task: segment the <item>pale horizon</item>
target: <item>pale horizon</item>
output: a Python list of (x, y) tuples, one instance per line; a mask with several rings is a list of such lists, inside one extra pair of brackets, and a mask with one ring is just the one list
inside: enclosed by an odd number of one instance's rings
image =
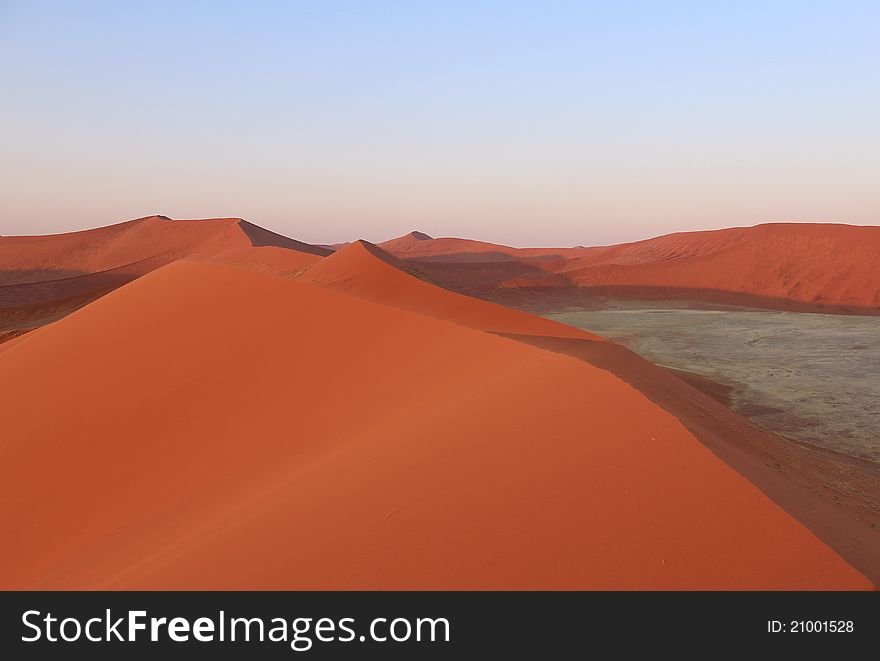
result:
[(220, 3), (0, 2), (0, 76), (5, 98), (0, 114), (7, 132), (0, 169), (0, 235), (40, 235), (94, 228), (156, 213), (178, 218), (237, 217), (308, 243), (334, 243), (360, 238), (378, 242), (415, 230), (517, 246), (608, 245), (679, 232), (784, 221), (880, 225), (880, 147), (877, 25), (880, 6), (870, 2), (815, 3), (779, 2), (710, 7), (698, 2), (603, 4), (556, 2), (542, 3), (262, 2), (245, 7)]
[(256, 223), (252, 219), (231, 215), (208, 217), (176, 218), (160, 212), (112, 222), (57, 232), (25, 234), (8, 234), (0, 236), (16, 237), (45, 236), (94, 230), (117, 224), (159, 216), (167, 217), (171, 222), (194, 222), (229, 219), (246, 221), (295, 240), (299, 240), (314, 245), (322, 245), (326, 246), (363, 240), (377, 244), (415, 232), (427, 234), (432, 239), (460, 239), (471, 240), (517, 248), (548, 248), (599, 247), (637, 242), (674, 234), (697, 232), (707, 232), (728, 229), (740, 229), (756, 227), (762, 225), (785, 224), (812, 225), (832, 225), (873, 227), (875, 224), (840, 223), (821, 221), (769, 221), (756, 223), (749, 225), (731, 225), (714, 228), (702, 228), (670, 231), (611, 243), (527, 244), (518, 245), (488, 238), (482, 238), (471, 236), (434, 233), (416, 227), (393, 236), (369, 238), (365, 236), (355, 236), (336, 241), (326, 241), (322, 240), (306, 241), (300, 236), (288, 234), (279, 230)]

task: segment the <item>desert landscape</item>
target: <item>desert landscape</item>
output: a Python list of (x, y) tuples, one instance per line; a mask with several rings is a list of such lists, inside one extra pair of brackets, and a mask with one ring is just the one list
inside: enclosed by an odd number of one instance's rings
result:
[(516, 248), (459, 238), (433, 238), (419, 230), (381, 243), (306, 244), (238, 218), (183, 220), (150, 216), (95, 229), (50, 235), (0, 237), (0, 527), (4, 535), (0, 587), (13, 590), (132, 589), (874, 589), (880, 582), (880, 466), (877, 364), (880, 332), (880, 227), (795, 222), (673, 234), (636, 242), (602, 247)]

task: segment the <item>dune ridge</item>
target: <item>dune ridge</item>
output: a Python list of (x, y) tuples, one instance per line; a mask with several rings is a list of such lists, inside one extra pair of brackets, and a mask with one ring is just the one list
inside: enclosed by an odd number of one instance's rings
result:
[(650, 243), (631, 244), (605, 255), (596, 263), (588, 263), (593, 257), (583, 257), (566, 263), (564, 273), (578, 287), (604, 284), (711, 289), (809, 303), (880, 309), (880, 228), (837, 225), (799, 224), (767, 224), (751, 228), (726, 230), (710, 233), (692, 233), (663, 237)]
[(571, 248), (515, 248), (504, 245), (474, 240), (449, 237), (434, 238), (422, 232), (414, 231), (400, 237), (379, 243), (380, 248), (398, 257), (428, 261), (449, 262), (492, 261), (512, 261), (520, 259), (532, 259), (540, 261), (575, 257), (586, 254), (589, 250), (583, 247)]
[(164, 216), (151, 216), (100, 228), (57, 235), (0, 237), (0, 333), (33, 329), (55, 320), (118, 287), (164, 265), (180, 259), (219, 261), (291, 275), (297, 274), (330, 251), (279, 235), (237, 218), (198, 220), (172, 220)]
[(53, 273), (76, 274), (96, 273), (120, 268), (149, 259), (170, 261), (183, 258), (208, 258), (232, 249), (266, 246), (282, 247), (319, 256), (328, 255), (331, 251), (276, 234), (238, 218), (220, 218), (200, 220), (173, 220), (164, 216), (149, 216), (96, 229), (42, 236), (13, 236), (0, 238), (0, 284), (17, 284), (57, 279)]
[(368, 242), (359, 240), (344, 247), (332, 255), (317, 262), (300, 276), (299, 281), (322, 286), (370, 300), (443, 319), (481, 330), (537, 335), (599, 339), (594, 335), (570, 326), (453, 292), (428, 282), (416, 268)]
[[(543, 336), (537, 331), (529, 335), (497, 331), (506, 336), (579, 358), (619, 376), (683, 421), (703, 443), (762, 489), (839, 552), (874, 579), (880, 578), (880, 557), (873, 549), (877, 545), (876, 518), (866, 517), (861, 497), (854, 503), (847, 488), (840, 490), (827, 486), (841, 479), (874, 493), (876, 480), (870, 467), (850, 467), (834, 456), (814, 457), (811, 452), (762, 430), (729, 409), (729, 404), (716, 406), (701, 393), (682, 381), (682, 375), (674, 375), (645, 361), (625, 348), (612, 342), (596, 342), (590, 339)], [(659, 245), (635, 246), (636, 256), (605, 255), (605, 259), (632, 262), (710, 255), (747, 240), (738, 229), (698, 236), (698, 241), (688, 243), (684, 250), (673, 242)], [(420, 270), (428, 270), (438, 263), (411, 259), (410, 263)], [(781, 460), (786, 466), (786, 475), (781, 477), (777, 468)], [(462, 263), (454, 266), (470, 269), (474, 263)], [(428, 236), (419, 241), (431, 241)]]
[(492, 248), (492, 254), (505, 255), (504, 265), (480, 256), (490, 250), (484, 245), (448, 244), (441, 240), (410, 242), (399, 240), (381, 244), (395, 254), (410, 260), (435, 280), (455, 290), (513, 303), (546, 294), (571, 305), (592, 297), (663, 299), (687, 298), (782, 309), (880, 314), (880, 227), (803, 223), (770, 223), (750, 227), (678, 233), (626, 244), (578, 249), (561, 249), (553, 259), (538, 259), (518, 249), (503, 250)]

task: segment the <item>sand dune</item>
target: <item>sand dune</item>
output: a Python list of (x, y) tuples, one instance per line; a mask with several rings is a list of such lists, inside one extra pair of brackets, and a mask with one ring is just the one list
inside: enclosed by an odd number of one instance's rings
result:
[(580, 287), (605, 284), (706, 289), (749, 294), (799, 302), (880, 310), (880, 227), (808, 224), (772, 224), (748, 228), (672, 235), (651, 241), (615, 247), (594, 263), (595, 256), (582, 257), (568, 262), (564, 268), (566, 277)]
[[(592, 248), (518, 248), (455, 238), (434, 239), (418, 231), (383, 243), (383, 261), (450, 290), (519, 307), (579, 305), (599, 297), (712, 300), (731, 304), (812, 311), (880, 313), (880, 228), (805, 224), (777, 224), (704, 232), (679, 233), (629, 244)], [(39, 237), (0, 237), (0, 341), (56, 320), (116, 288), (179, 258), (214, 261), (296, 278), (335, 250), (295, 241), (236, 218), (184, 221), (153, 216), (93, 230)], [(506, 314), (503, 325), (494, 325), (501, 313), (450, 298), (433, 316), (446, 317), (455, 306), (458, 322), (466, 318), (472, 327), (503, 332), (543, 334), (525, 329), (538, 322)], [(336, 244), (339, 255), (308, 277), (356, 292), (361, 286), (352, 282), (360, 266), (350, 252), (351, 244)], [(377, 301), (394, 289), (400, 307), (425, 312), (416, 284), (399, 289), (395, 286), (358, 295)], [(391, 264), (389, 252), (402, 259)]]
[(414, 267), (365, 241), (356, 241), (316, 263), (301, 276), (300, 281), (319, 285), (377, 302), (455, 322), (469, 327), (487, 331), (564, 337), (597, 338), (595, 336), (570, 326), (446, 290), (422, 279), (422, 274)]
[(588, 249), (582, 247), (574, 248), (517, 248), (474, 240), (447, 237), (436, 239), (421, 232), (415, 231), (401, 237), (380, 243), (379, 247), (396, 256), (407, 259), (418, 259), (423, 261), (454, 262), (464, 263), (471, 262), (513, 261), (520, 260), (549, 261), (565, 258), (574, 258), (588, 253)]
[(224, 262), (286, 274), (298, 273), (331, 251), (283, 237), (240, 219), (231, 218), (190, 221), (173, 221), (163, 216), (152, 216), (97, 229), (56, 235), (0, 238), (0, 333), (32, 329), (55, 320), (118, 287), (164, 265), (180, 259), (195, 259)]
[(203, 261), (207, 261), (231, 265), (250, 270), (268, 273), (286, 277), (297, 277), (322, 260), (321, 256), (280, 247), (268, 246), (261, 247), (249, 247), (226, 251)]
[(579, 360), (490, 334), (319, 287), (217, 264), (178, 262), (143, 276), (0, 352), (0, 415), (4, 429), (0, 462), (2, 553), (0, 586), (7, 588), (743, 588), (868, 588), (870, 583), (806, 529), (700, 444), (682, 424), (620, 379)]
[(164, 258), (166, 263), (182, 258), (208, 258), (232, 249), (271, 245), (322, 256), (331, 251), (280, 236), (237, 218), (198, 220), (172, 220), (162, 216), (151, 216), (96, 229), (48, 236), (15, 236), (0, 238), (0, 285), (60, 279), (57, 275), (67, 276), (102, 272), (138, 263), (148, 259)]
[[(569, 305), (590, 296), (660, 299), (689, 298), (772, 308), (880, 313), (880, 228), (845, 225), (782, 223), (712, 231), (677, 233), (634, 243), (584, 249), (562, 249), (558, 259), (530, 259), (522, 250), (476, 245), (466, 241), (453, 247), (433, 246), (437, 241), (394, 241), (387, 246), (396, 254), (411, 260), (435, 280), (455, 290), (513, 302), (545, 293)], [(503, 255), (509, 260), (500, 265), (484, 254)], [(430, 258), (444, 261), (432, 264), (424, 263)]]

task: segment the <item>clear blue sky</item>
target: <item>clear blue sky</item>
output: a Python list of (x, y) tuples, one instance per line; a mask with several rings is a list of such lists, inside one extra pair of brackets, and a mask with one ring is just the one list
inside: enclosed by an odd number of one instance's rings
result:
[(306, 241), (381, 240), (414, 229), (522, 245), (596, 244), (635, 239), (671, 231), (794, 220), (880, 224), (880, 2), (585, 2), (419, 2), (218, 2), (0, 2), (0, 205), (0, 234), (44, 233), (96, 226), (153, 213), (182, 217), (239, 216)]

